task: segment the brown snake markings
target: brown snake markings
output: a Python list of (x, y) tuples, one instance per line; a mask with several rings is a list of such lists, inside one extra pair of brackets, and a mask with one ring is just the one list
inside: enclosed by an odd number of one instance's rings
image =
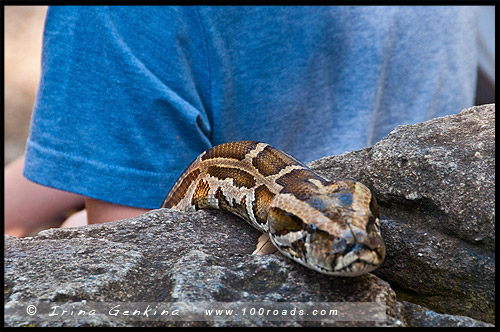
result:
[(268, 234), (271, 240), (281, 253), (303, 265), (324, 274), (344, 276), (355, 276), (372, 271), (383, 262), (385, 255), (385, 248), (380, 232), (377, 203), (369, 189), (361, 183), (350, 180), (328, 181), (321, 177), (295, 158), (264, 143), (253, 141), (238, 141), (218, 145), (203, 153), (192, 162), (170, 190), (161, 207), (187, 211), (193, 211), (205, 208), (223, 209), (238, 215), (259, 230)]

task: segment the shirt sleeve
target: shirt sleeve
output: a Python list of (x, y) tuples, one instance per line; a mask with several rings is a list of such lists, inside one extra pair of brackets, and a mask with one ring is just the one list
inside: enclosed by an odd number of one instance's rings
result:
[(168, 191), (187, 165), (200, 153), (210, 147), (209, 84), (209, 73), (203, 31), (194, 7), (107, 7), (101, 6), (77, 7), (49, 7), (44, 34), (41, 79), (33, 113), (29, 138), (27, 142), (24, 176), (33, 182), (112, 203), (143, 208), (158, 208)]

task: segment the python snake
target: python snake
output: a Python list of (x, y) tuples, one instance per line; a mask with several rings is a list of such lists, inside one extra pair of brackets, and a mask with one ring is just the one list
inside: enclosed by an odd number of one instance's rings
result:
[(208, 208), (226, 210), (241, 217), (260, 231), (268, 234), (272, 242), (282, 254), (313, 270), (329, 275), (346, 276), (356, 276), (372, 271), (383, 262), (385, 255), (385, 248), (380, 231), (377, 201), (367, 187), (359, 182), (348, 180), (327, 181), (292, 156), (265, 143), (253, 141), (236, 141), (216, 146), (198, 156), (187, 168), (174, 185), (160, 207), (184, 211), (191, 211)]

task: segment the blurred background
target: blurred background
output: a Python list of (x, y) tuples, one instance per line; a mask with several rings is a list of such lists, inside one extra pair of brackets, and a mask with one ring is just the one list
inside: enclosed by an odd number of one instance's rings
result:
[(43, 27), (47, 6), (4, 6), (4, 59), (5, 63), (4, 80), (4, 145), (4, 165), (23, 154), (29, 131), (29, 124), (40, 75), (40, 64)]
[[(47, 6), (4, 6), (5, 59), (4, 88), (5, 93), (4, 134), (4, 165), (23, 154), (29, 131), (30, 118), (39, 80), (42, 37), (44, 23)], [(480, 53), (476, 105), (495, 102), (495, 9), (493, 5), (481, 7), (478, 27), (479, 33), (478, 48)]]

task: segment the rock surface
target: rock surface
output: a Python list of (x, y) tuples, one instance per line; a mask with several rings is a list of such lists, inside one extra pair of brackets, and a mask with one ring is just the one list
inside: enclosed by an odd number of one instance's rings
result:
[[(387, 321), (378, 323), (360, 322), (337, 322), (335, 326), (400, 326), (404, 324), (400, 305), (388, 283), (371, 274), (355, 278), (338, 278), (321, 275), (297, 264), (277, 253), (265, 256), (251, 256), (260, 233), (236, 217), (223, 212), (201, 211), (192, 214), (175, 212), (164, 209), (149, 212), (139, 217), (100, 225), (69, 229), (52, 229), (40, 232), (36, 237), (19, 239), (5, 236), (5, 306), (30, 299), (35, 303), (91, 301), (111, 302), (116, 301), (145, 302), (197, 302), (201, 301), (222, 302), (238, 301), (249, 302), (281, 301), (292, 302), (385, 302), (387, 306)], [(12, 326), (26, 325), (26, 315), (22, 312), (18, 315), (6, 317), (6, 324)], [(91, 325), (120, 326), (122, 322), (118, 320), (94, 321)], [(265, 326), (303, 326), (293, 322), (270, 322)], [(177, 322), (177, 326), (204, 326), (202, 322)], [(37, 322), (35, 326), (58, 326), (60, 322)], [(218, 323), (234, 326), (234, 322)], [(260, 325), (257, 321), (249, 325)]]
[[(344, 177), (360, 180), (373, 190), (381, 206), (382, 230), (387, 249), (386, 262), (373, 274), (352, 278), (329, 277), (317, 273), (291, 261), (278, 253), (265, 256), (251, 256), (260, 233), (236, 217), (220, 211), (200, 211), (191, 214), (164, 210), (154, 210), (136, 218), (73, 229), (52, 229), (40, 232), (37, 236), (19, 239), (5, 235), (5, 259), (4, 300), (6, 311), (21, 302), (29, 301), (34, 304), (87, 301), (92, 302), (292, 302), (367, 302), (386, 303), (387, 320), (380, 322), (334, 322), (331, 326), (484, 326), (478, 320), (494, 323), (494, 104), (464, 110), (460, 114), (410, 126), (398, 127), (386, 138), (371, 148), (319, 160), (309, 165), (319, 173), (330, 179)], [(113, 326), (233, 326), (238, 325), (269, 326), (310, 326), (326, 323), (290, 321), (274, 322), (253, 321), (183, 322), (125, 321), (119, 317), (87, 318), (73, 317), (67, 321), (31, 321), (25, 312), (5, 315), (5, 326), (58, 326), (62, 325)], [(410, 301), (432, 309), (422, 308)]]
[(402, 301), (405, 311), (405, 317), (409, 326), (430, 327), (447, 327), (451, 326), (462, 327), (494, 327), (494, 325), (476, 320), (465, 316), (456, 316), (445, 314), (440, 314), (410, 302)]

